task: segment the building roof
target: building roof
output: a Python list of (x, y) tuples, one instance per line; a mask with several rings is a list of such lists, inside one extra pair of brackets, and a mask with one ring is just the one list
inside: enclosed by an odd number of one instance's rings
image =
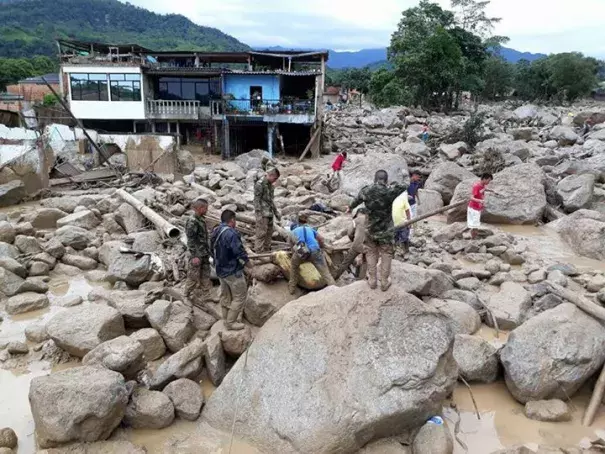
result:
[(58, 85), (60, 81), (60, 77), (58, 73), (50, 73), (44, 75), (27, 78), (19, 81), (20, 84), (45, 84), (44, 79), (50, 84)]
[(87, 41), (69, 40), (58, 40), (59, 46), (82, 52), (89, 52), (93, 50), (104, 53), (109, 53), (109, 48), (117, 48), (120, 54), (132, 52), (135, 53), (143, 53), (150, 52), (150, 50), (137, 44), (112, 44)]

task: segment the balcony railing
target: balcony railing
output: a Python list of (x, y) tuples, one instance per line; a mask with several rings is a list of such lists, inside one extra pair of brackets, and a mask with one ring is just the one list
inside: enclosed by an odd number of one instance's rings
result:
[(229, 115), (242, 115), (261, 116), (284, 115), (313, 115), (315, 109), (314, 100), (300, 99), (292, 99), (284, 98), (280, 100), (225, 100), (223, 107), (224, 114)]
[(200, 118), (200, 110), (203, 104), (199, 101), (189, 100), (147, 100), (147, 113), (148, 117), (156, 119), (190, 119), (194, 120)]

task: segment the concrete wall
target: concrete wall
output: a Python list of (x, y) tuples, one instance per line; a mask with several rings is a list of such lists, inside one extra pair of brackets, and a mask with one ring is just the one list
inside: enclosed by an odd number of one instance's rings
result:
[[(75, 116), (80, 119), (101, 120), (145, 120), (145, 106), (146, 98), (144, 82), (141, 79), (141, 101), (111, 101), (110, 92), (107, 101), (75, 101), (71, 99), (71, 85), (68, 80), (64, 89), (67, 93), (71, 109)], [(141, 74), (141, 67), (97, 66), (73, 66), (67, 65), (62, 67), (63, 73), (68, 74), (74, 73), (103, 74)]]
[(226, 74), (224, 78), (223, 94), (232, 94), (236, 100), (250, 100), (250, 87), (255, 86), (261, 86), (263, 91), (262, 95), (264, 100), (280, 100), (280, 83), (279, 76), (275, 75), (256, 75)]

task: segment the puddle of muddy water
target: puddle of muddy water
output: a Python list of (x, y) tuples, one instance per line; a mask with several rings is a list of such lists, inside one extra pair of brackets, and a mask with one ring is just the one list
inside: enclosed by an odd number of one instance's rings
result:
[[(513, 399), (503, 381), (492, 384), (484, 385), (472, 385), (472, 389), (482, 420), (477, 419), (468, 389), (462, 383), (455, 389), (453, 400), (460, 412), (461, 418), (459, 437), (468, 447), (467, 454), (483, 454), (514, 445), (524, 445), (534, 449), (539, 445), (559, 447), (577, 447), (582, 439), (594, 437), (597, 430), (605, 426), (605, 412), (599, 412), (592, 428), (583, 427), (581, 423), (582, 416), (592, 393), (590, 387), (585, 387), (572, 399), (573, 407), (573, 419), (569, 422), (552, 423), (530, 420), (524, 416), (524, 406)], [(452, 409), (446, 407), (445, 414), (452, 431), (458, 417)], [(462, 454), (466, 451), (456, 442), (455, 454)]]

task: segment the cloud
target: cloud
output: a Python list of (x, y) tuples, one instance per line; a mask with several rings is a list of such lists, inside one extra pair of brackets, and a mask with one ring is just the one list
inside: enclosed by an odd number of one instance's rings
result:
[[(356, 49), (386, 46), (399, 21), (402, 11), (418, 4), (418, 0), (375, 0), (367, 2), (344, 0), (222, 0), (218, 2), (201, 2), (197, 0), (129, 0), (134, 4), (161, 13), (175, 13), (182, 14), (199, 24), (217, 28), (252, 46), (270, 46), (274, 45), (304, 47), (343, 49)], [(600, 25), (605, 13), (605, 0), (493, 0), (488, 8), (489, 15), (502, 18), (502, 22), (496, 26), (495, 33), (511, 37), (510, 46), (523, 51), (550, 53), (577, 50), (593, 55), (605, 55), (605, 29)], [(449, 8), (450, 0), (437, 0), (442, 7)]]

